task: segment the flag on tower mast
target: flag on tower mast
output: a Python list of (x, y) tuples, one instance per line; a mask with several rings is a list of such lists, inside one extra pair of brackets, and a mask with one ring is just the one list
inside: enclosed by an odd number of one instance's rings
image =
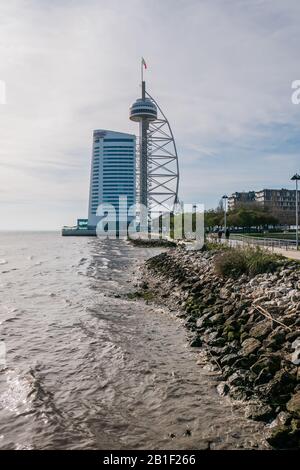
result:
[(146, 69), (147, 69), (147, 65), (143, 57), (142, 58), (142, 64), (145, 68)]
[(144, 58), (142, 56), (141, 61), (141, 80), (143, 83), (143, 72), (144, 68), (147, 69), (147, 65)]

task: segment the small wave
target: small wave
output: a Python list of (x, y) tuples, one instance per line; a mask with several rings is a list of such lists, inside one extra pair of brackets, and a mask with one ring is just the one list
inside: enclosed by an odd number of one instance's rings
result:
[(15, 450), (34, 450), (34, 447), (32, 445), (28, 444), (26, 444), (16, 443), (15, 446)]
[(0, 259), (0, 265), (3, 265), (8, 263), (9, 262), (5, 259)]
[(17, 318), (15, 315), (14, 317), (10, 317), (5, 319), (4, 322), (9, 322), (7, 323), (11, 322), (14, 322)]
[(15, 307), (11, 307), (6, 305), (0, 305), (0, 325), (4, 322), (9, 321), (13, 321), (11, 320), (17, 318), (17, 316), (16, 315), (12, 316), (10, 315), (18, 313), (19, 315), (19, 309)]
[(11, 269), (2, 271), (1, 273), (4, 274), (14, 271), (18, 270), (18, 268), (13, 268)]
[(18, 415), (29, 412), (31, 408), (31, 399), (29, 398), (32, 391), (33, 382), (32, 377), (28, 374), (23, 376), (17, 373), (15, 370), (8, 369), (4, 371), (6, 382), (6, 390), (0, 396), (0, 402), (1, 406), (9, 411)]
[[(104, 257), (101, 257), (97, 263), (97, 267), (100, 269), (108, 269), (108, 267), (110, 260)], [(102, 265), (99, 264), (102, 263)]]

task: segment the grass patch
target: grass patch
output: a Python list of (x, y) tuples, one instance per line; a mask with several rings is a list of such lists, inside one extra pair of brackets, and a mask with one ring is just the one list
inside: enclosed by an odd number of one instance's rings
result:
[(228, 245), (223, 243), (206, 241), (205, 242), (203, 246), (200, 251), (204, 251), (202, 252), (209, 251), (218, 251), (222, 252), (227, 251), (233, 249)]
[(257, 233), (253, 233), (249, 232), (251, 233), (239, 234), (238, 235), (254, 237), (255, 238), (265, 238), (285, 240), (294, 240), (297, 238), (296, 237), (295, 233), (280, 233), (271, 232)]
[(215, 262), (215, 269), (217, 273), (224, 277), (231, 277), (235, 279), (244, 274), (248, 275), (252, 277), (259, 274), (270, 272), (274, 272), (284, 259), (284, 256), (273, 254), (259, 248), (248, 247), (246, 248), (235, 248), (224, 252), (216, 257)]

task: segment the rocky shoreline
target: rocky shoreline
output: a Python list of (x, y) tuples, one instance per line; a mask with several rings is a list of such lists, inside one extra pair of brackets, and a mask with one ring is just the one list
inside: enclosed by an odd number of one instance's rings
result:
[(245, 417), (266, 423), (265, 438), (274, 449), (300, 448), (300, 362), (299, 358), (300, 340), (300, 264), (289, 260), (282, 261), (274, 272), (261, 274), (251, 277), (245, 274), (236, 279), (223, 277), (216, 273), (215, 260), (219, 255), (218, 250), (198, 251), (189, 251), (184, 248), (175, 248), (149, 259), (143, 269), (143, 280), (140, 287), (140, 295), (148, 300), (159, 299), (178, 312), (189, 332), (191, 346), (201, 348), (201, 352), (205, 351), (215, 368), (221, 369), (222, 378), (217, 387), (219, 393), (245, 402)]

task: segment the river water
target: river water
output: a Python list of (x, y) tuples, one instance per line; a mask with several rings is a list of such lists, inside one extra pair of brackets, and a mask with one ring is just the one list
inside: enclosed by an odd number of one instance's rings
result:
[[(159, 252), (155, 249), (136, 248), (124, 241), (104, 241), (94, 238), (62, 237), (57, 233), (4, 233), (0, 234), (0, 342), (2, 354), (0, 358), (0, 449), (200, 449), (204, 448), (225, 449), (262, 447), (260, 424), (244, 420), (241, 405), (232, 405), (227, 398), (219, 397), (216, 391), (216, 374), (197, 364), (197, 354), (188, 347), (183, 326), (171, 313), (139, 301), (128, 300), (120, 295), (134, 290), (133, 273), (144, 259)], [(5, 343), (6, 357), (2, 351)]]

